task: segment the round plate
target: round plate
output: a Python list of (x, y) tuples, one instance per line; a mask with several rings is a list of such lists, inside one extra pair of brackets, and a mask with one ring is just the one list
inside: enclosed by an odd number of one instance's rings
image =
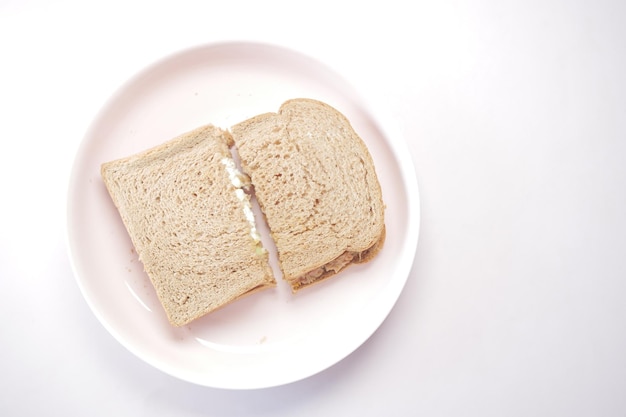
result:
[[(305, 378), (326, 369), (350, 354), (372, 335), (389, 313), (404, 287), (414, 258), (419, 231), (419, 200), (414, 169), (404, 141), (364, 100), (343, 78), (322, 63), (294, 51), (267, 44), (236, 42), (206, 45), (179, 52), (156, 63), (135, 76), (115, 94), (96, 117), (80, 146), (72, 171), (68, 199), (68, 244), (76, 279), (89, 306), (108, 331), (135, 355), (162, 371), (184, 380), (206, 386), (235, 389), (247, 389), (277, 386)], [(367, 264), (351, 266), (335, 277), (295, 294), (282, 282), (275, 288), (243, 298), (180, 329), (169, 324), (100, 177), (100, 165), (104, 162), (131, 154), (159, 144), (203, 124), (211, 123), (226, 128), (255, 114), (277, 111), (283, 101), (297, 97), (308, 97), (326, 102), (346, 115), (369, 149), (373, 157), (386, 203), (386, 243), (378, 256)]]

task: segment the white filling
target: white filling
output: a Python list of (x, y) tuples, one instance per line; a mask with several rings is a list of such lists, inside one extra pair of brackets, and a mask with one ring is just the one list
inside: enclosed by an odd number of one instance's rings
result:
[(231, 182), (236, 188), (241, 189), (249, 186), (249, 182), (246, 177), (238, 170), (233, 159), (225, 157), (220, 161), (225, 167), (228, 173)]
[(249, 199), (245, 193), (244, 188), (250, 185), (249, 180), (237, 168), (233, 159), (224, 157), (221, 162), (225, 167), (228, 173), (231, 182), (236, 188), (235, 192), (237, 197), (243, 204), (243, 208), (244, 214), (250, 226), (250, 234), (252, 238), (257, 244), (260, 243), (261, 239), (260, 235), (257, 230), (253, 211)]

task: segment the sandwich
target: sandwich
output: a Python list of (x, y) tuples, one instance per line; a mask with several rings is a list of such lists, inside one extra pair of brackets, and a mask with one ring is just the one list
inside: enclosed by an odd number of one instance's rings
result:
[(249, 181), (237, 168), (230, 152), (233, 137), (215, 126), (204, 126), (175, 138), (164, 144), (132, 156), (102, 164), (101, 176), (128, 232), (137, 254), (172, 325), (181, 326), (247, 295), (277, 285), (269, 264), (267, 251), (263, 249), (256, 227), (248, 193)]
[(283, 103), (278, 112), (262, 114), (235, 125), (231, 129), (243, 170), (250, 178), (254, 186), (256, 197), (263, 212), (277, 250), (279, 264), (285, 280), (290, 284), (293, 292), (331, 277), (349, 265), (370, 261), (382, 247), (385, 237), (384, 208), (381, 189), (370, 152), (345, 116), (329, 105), (312, 99), (294, 99)]
[[(370, 261), (381, 249), (385, 239), (384, 206), (381, 189), (370, 152), (345, 116), (329, 105), (312, 99), (294, 99), (283, 103), (278, 112), (261, 114), (232, 126), (229, 131), (210, 125), (201, 127), (141, 153), (102, 164), (101, 175), (170, 322), (176, 326), (181, 326), (252, 293), (276, 286), (267, 251), (262, 244), (255, 221), (265, 221), (277, 250), (277, 262), (283, 278), (295, 292), (335, 275), (350, 265)], [(251, 207), (251, 196), (257, 200), (263, 217), (256, 220)]]

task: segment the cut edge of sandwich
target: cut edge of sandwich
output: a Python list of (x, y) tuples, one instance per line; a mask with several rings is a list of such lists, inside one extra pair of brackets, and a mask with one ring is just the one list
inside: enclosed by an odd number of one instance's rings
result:
[(251, 294), (276, 286), (276, 281), (269, 265), (269, 257), (257, 232), (255, 219), (250, 205), (249, 178), (240, 172), (234, 163), (230, 149), (233, 144), (231, 135), (218, 127), (207, 125), (178, 136), (162, 144), (131, 156), (101, 164), (101, 177), (124, 224), (137, 253), (171, 324), (175, 326), (182, 326)]

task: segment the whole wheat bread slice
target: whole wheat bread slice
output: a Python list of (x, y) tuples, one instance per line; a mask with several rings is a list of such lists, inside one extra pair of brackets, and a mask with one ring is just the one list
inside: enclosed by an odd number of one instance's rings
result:
[(332, 276), (350, 264), (368, 261), (381, 249), (385, 238), (384, 207), (381, 190), (372, 158), (366, 146), (343, 114), (327, 104), (309, 99), (293, 99), (284, 103), (277, 113), (262, 114), (235, 125), (231, 130), (244, 172), (251, 178), (257, 199), (263, 212), (277, 248), (280, 268), (294, 291)]
[(139, 256), (171, 323), (176, 326), (181, 326), (250, 293), (274, 286), (276, 282), (268, 262), (268, 253), (262, 248), (251, 217), (249, 197), (243, 190), (246, 186), (244, 178), (236, 171), (229, 149), (232, 144), (232, 138), (229, 133), (212, 126), (205, 126), (180, 136), (162, 145), (129, 157), (105, 163), (101, 167), (101, 175)]

